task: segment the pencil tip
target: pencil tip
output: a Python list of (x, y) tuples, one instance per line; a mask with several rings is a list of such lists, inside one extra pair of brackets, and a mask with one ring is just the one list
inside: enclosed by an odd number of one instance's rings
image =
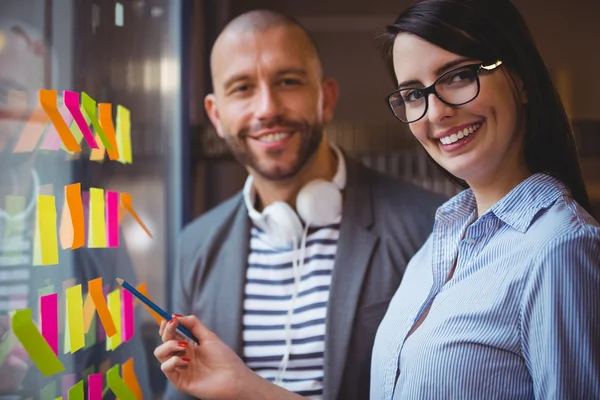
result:
[(115, 280), (120, 284), (118, 285), (122, 285), (124, 281), (124, 280), (115, 276), (112, 277), (116, 279)]

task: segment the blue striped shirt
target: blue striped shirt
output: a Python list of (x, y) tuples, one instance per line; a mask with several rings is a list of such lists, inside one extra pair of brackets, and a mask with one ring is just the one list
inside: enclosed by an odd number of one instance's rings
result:
[[(372, 360), (371, 399), (599, 399), (600, 392), (600, 225), (576, 203), (563, 184), (546, 174), (535, 174), (518, 185), (478, 219), (476, 202), (471, 190), (466, 190), (438, 208), (433, 232), (419, 252), (413, 258), (378, 330)], [(422, 324), (409, 335), (410, 330), (429, 308)], [(447, 280), (455, 261), (457, 266), (451, 279)]]

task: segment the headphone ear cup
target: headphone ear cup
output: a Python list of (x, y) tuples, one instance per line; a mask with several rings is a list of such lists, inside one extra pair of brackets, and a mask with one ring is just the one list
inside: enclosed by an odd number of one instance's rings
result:
[(342, 212), (342, 194), (336, 185), (329, 181), (321, 179), (316, 179), (306, 184), (298, 194), (296, 201), (296, 209), (301, 218), (308, 224), (312, 226), (323, 226), (332, 224), (337, 222)]
[(274, 247), (281, 248), (288, 248), (296, 241), (300, 240), (303, 230), (302, 224), (296, 213), (286, 202), (279, 201), (270, 205), (263, 210), (261, 217), (261, 224), (263, 229), (266, 233), (269, 241)]

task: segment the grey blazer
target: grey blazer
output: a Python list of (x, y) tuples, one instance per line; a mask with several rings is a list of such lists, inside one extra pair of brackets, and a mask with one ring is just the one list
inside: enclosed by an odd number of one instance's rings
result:
[[(377, 328), (399, 284), (407, 263), (431, 233), (436, 209), (446, 199), (415, 186), (398, 181), (367, 168), (358, 162), (345, 156), (347, 165), (347, 184), (344, 191), (343, 212), (327, 310), (324, 373), (324, 399), (365, 400), (369, 395), (371, 352)], [(186, 226), (182, 234), (172, 290), (173, 312), (188, 315), (195, 315), (243, 358), (242, 331), (242, 313), (251, 224), (241, 192)], [(188, 398), (169, 384), (165, 396), (166, 400)]]

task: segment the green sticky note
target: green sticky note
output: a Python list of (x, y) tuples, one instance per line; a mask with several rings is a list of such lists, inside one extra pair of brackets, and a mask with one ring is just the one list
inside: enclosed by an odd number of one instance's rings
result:
[(22, 309), (14, 312), (11, 319), (12, 330), (23, 346), (29, 356), (44, 376), (49, 376), (61, 372), (65, 370), (64, 366), (39, 331), (32, 319), (32, 309)]
[(82, 372), (82, 379), (83, 381), (87, 381), (89, 376), (96, 373), (96, 369), (93, 365), (89, 367)]
[(57, 396), (57, 388), (56, 381), (52, 381), (43, 388), (40, 391), (40, 400), (54, 400)]
[(95, 345), (97, 341), (97, 336), (96, 317), (95, 314), (92, 318), (92, 320), (89, 331), (85, 335), (85, 342), (84, 349), (90, 348), (91, 346)]
[(104, 147), (112, 151), (113, 149), (109, 140), (101, 126), (97, 116), (97, 112), (96, 101), (84, 92), (82, 92), (81, 97), (81, 103), (87, 115), (90, 119), (95, 131), (98, 135), (103, 143)]
[(84, 400), (84, 388), (83, 379), (76, 384), (68, 390), (68, 400)]
[(38, 297), (42, 297), (42, 296), (51, 294), (55, 293), (54, 286), (55, 285), (48, 285), (48, 286), (38, 289)]
[(136, 399), (133, 393), (127, 386), (122, 379), (119, 372), (120, 368), (119, 364), (116, 364), (107, 371), (107, 382), (108, 386), (119, 400), (136, 400)]

